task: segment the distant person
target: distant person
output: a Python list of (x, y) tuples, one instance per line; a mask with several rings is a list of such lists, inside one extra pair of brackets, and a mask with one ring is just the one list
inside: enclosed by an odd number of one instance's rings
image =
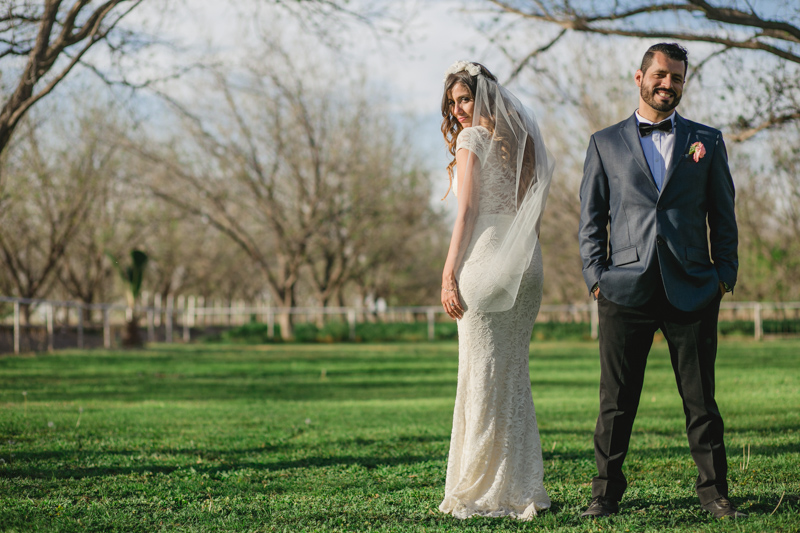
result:
[(532, 115), (481, 64), (459, 61), (447, 70), (444, 83), (442, 132), (453, 160), (448, 167), (452, 188), (458, 199), (458, 209), (442, 279), (441, 302), (449, 316), (458, 320), (459, 348), (458, 383), (444, 497), (439, 509), (460, 519), (472, 516), (511, 516), (527, 521), (551, 504), (543, 483), (543, 461), (529, 377), (529, 348), (532, 330), (542, 297), (542, 258), (538, 240), (539, 226), (553, 171), (553, 164)]
[(718, 313), (722, 296), (734, 289), (738, 268), (738, 235), (734, 209), (734, 188), (721, 132), (681, 117), (675, 110), (681, 99), (688, 65), (687, 50), (676, 44), (661, 43), (648, 48), (634, 77), (640, 93), (638, 110), (625, 121), (593, 134), (589, 144), (580, 191), (581, 209), (579, 240), (585, 281), (599, 307), (600, 407), (593, 439), (598, 473), (592, 482), (592, 500), (582, 517), (593, 518), (616, 514), (627, 483), (622, 470), (641, 393), (647, 357), (656, 331), (660, 329), (667, 341), (679, 393), (682, 399), (690, 451), (699, 471), (695, 486), (702, 508), (718, 518), (745, 518), (728, 499), (727, 464), (723, 435), (723, 421), (715, 400), (715, 367)]

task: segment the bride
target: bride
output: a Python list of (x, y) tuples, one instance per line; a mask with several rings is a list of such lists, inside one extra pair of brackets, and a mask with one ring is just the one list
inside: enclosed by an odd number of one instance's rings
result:
[(444, 497), (439, 509), (460, 519), (475, 516), (510, 516), (527, 521), (551, 504), (543, 483), (542, 453), (531, 390), (528, 359), (531, 334), (542, 296), (542, 258), (537, 236), (554, 166), (531, 113), (482, 65), (459, 60), (446, 71), (442, 109), (442, 130), (449, 152), (455, 157), (448, 167), (452, 189), (458, 200), (458, 211), (443, 272), (441, 301), (449, 316), (458, 320), (459, 350), (458, 382)]

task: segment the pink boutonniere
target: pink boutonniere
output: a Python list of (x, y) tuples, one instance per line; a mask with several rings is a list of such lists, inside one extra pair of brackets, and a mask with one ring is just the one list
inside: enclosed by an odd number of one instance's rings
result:
[(698, 162), (704, 157), (706, 153), (706, 149), (702, 143), (698, 141), (692, 144), (689, 151), (689, 155), (693, 156), (693, 161)]

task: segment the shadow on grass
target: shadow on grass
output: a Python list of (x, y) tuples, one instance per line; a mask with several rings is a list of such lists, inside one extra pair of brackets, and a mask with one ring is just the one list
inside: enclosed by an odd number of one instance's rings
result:
[[(764, 433), (760, 437), (774, 435), (776, 431), (783, 433), (800, 432), (800, 424), (788, 424), (782, 422), (779, 426), (768, 422), (759, 425), (754, 421), (750, 421), (740, 427), (725, 427), (725, 442), (735, 438), (746, 442), (748, 438), (753, 438), (755, 433)], [(668, 413), (664, 414), (658, 413), (639, 414), (642, 418), (649, 417), (655, 417), (663, 421), (670, 421), (675, 424), (674, 429), (669, 429), (665, 423), (661, 428), (655, 427), (635, 427), (631, 439), (631, 443), (647, 435), (653, 435), (664, 437), (687, 438), (683, 428), (679, 425), (682, 421), (678, 412), (672, 416)], [(579, 438), (587, 438), (591, 443), (595, 422), (595, 418), (587, 417), (586, 421), (587, 427), (575, 428), (549, 427), (551, 420), (539, 425), (541, 435), (562, 435)], [(785, 415), (785, 409), (775, 409), (775, 416)], [(765, 409), (761, 409), (765, 416), (760, 418), (766, 418), (773, 412)], [(549, 414), (545, 411), (539, 415), (543, 419)], [(575, 419), (571, 416), (570, 421), (576, 425)], [(795, 447), (795, 452), (800, 451), (800, 447)]]
[[(129, 457), (151, 455), (190, 456), (209, 461), (231, 462), (226, 457), (236, 457), (255, 454), (299, 452), (308, 448), (306, 444), (288, 440), (298, 435), (294, 434), (285, 440), (248, 448), (191, 448), (157, 447), (148, 449), (88, 450), (79, 449), (67, 450), (49, 450), (33, 452), (19, 451), (15, 453), (15, 463), (54, 460), (71, 463), (107, 456)], [(328, 446), (335, 446), (335, 448), (380, 446), (385, 448), (426, 443), (449, 442), (450, 435), (406, 435), (388, 439), (368, 439), (360, 437), (334, 440), (315, 445), (318, 449)]]
[[(661, 446), (639, 447), (633, 438), (627, 457), (627, 461), (634, 460), (648, 461), (672, 458), (684, 458), (691, 459), (688, 443), (685, 445)], [(588, 438), (585, 450), (561, 451), (557, 450), (551, 451), (543, 450), (543, 460), (581, 461), (590, 458), (594, 461), (594, 452), (592, 447), (591, 438)], [(780, 444), (776, 445), (760, 444), (751, 449), (751, 456), (780, 456), (788, 454), (798, 454), (798, 447), (793, 444)], [(736, 449), (729, 446), (727, 452), (728, 462), (731, 469), (737, 464), (741, 457), (741, 450), (737, 453)]]
[[(14, 454), (13, 463), (0, 470), (0, 478), (56, 478), (60, 479), (114, 476), (119, 475), (142, 474), (146, 472), (168, 474), (181, 469), (193, 469), (198, 472), (211, 474), (242, 469), (252, 469), (266, 472), (302, 468), (322, 468), (335, 465), (342, 466), (358, 465), (368, 470), (383, 466), (409, 465), (423, 462), (440, 461), (444, 464), (446, 457), (438, 454), (422, 455), (402, 452), (403, 448), (420, 444), (445, 442), (449, 441), (449, 435), (427, 435), (403, 435), (388, 439), (366, 439), (359, 437), (332, 440), (315, 446), (315, 450), (336, 449), (362, 449), (366, 452), (363, 456), (355, 454), (326, 454), (288, 459), (282, 457), (304, 455), (309, 450), (306, 444), (288, 440), (245, 448), (188, 448), (160, 447), (148, 449), (84, 450), (48, 450), (32, 452), (19, 451)], [(126, 458), (114, 462), (136, 462), (136, 457), (141, 457), (151, 463), (122, 466), (82, 467), (78, 465), (95, 463), (99, 460), (114, 461), (113, 457)], [(50, 468), (35, 465), (44, 462), (53, 462), (76, 467)], [(152, 455), (156, 455), (169, 464), (152, 464)], [(384, 454), (369, 454), (369, 447), (389, 451)]]
[[(167, 372), (149, 373), (145, 376), (113, 375), (90, 376), (72, 379), (61, 376), (56, 383), (59, 389), (38, 393), (36, 384), (29, 383), (27, 387), (29, 395), (39, 401), (61, 401), (65, 402), (111, 400), (132, 402), (143, 401), (204, 401), (227, 400), (316, 401), (321, 400), (361, 401), (366, 400), (455, 398), (457, 379), (414, 379), (408, 374), (392, 379), (392, 374), (347, 373), (339, 372), (329, 374), (321, 380), (318, 373), (302, 375), (290, 379), (279, 374), (247, 375), (232, 374), (198, 375), (191, 376)], [(560, 381), (534, 382), (533, 387), (587, 388), (594, 388), (594, 383), (564, 380)], [(438, 372), (416, 372), (416, 376), (436, 376)], [(44, 389), (49, 380), (38, 380)], [(107, 383), (115, 383), (113, 388), (108, 388)]]
[(767, 498), (762, 494), (744, 491), (736, 491), (733, 497), (734, 503), (744, 511), (753, 516), (762, 515), (769, 515), (773, 513), (777, 515), (790, 512), (795, 513), (798, 511), (798, 504), (800, 504), (800, 494), (796, 493), (775, 493)]
[[(754, 518), (758, 516), (770, 515), (774, 511), (776, 515), (785, 512), (795, 513), (797, 505), (800, 501), (800, 497), (796, 494), (775, 494), (765, 500), (764, 494), (744, 491), (737, 491), (731, 497), (733, 502), (738, 508)], [(649, 498), (639, 498), (623, 499), (620, 505), (622, 513), (629, 513), (646, 512), (648, 516), (652, 516), (652, 509), (658, 508), (668, 512), (675, 510), (696, 510), (698, 515), (698, 522), (715, 521), (700, 506), (699, 500), (695, 497), (684, 497), (671, 499)]]
[(635, 521), (639, 519), (646, 519), (648, 526), (653, 527), (660, 524), (664, 526), (675, 526), (675, 519), (680, 521), (681, 526), (685, 528), (689, 524), (698, 524), (708, 523), (714, 520), (711, 516), (701, 509), (699, 500), (695, 497), (679, 497), (666, 499), (658, 496), (654, 497), (624, 498), (620, 503), (620, 510), (619, 519), (626, 521)]
[[(176, 471), (190, 468), (199, 473), (214, 474), (245, 469), (268, 472), (304, 468), (323, 468), (331, 466), (360, 466), (368, 470), (380, 467), (390, 467), (437, 461), (444, 463), (446, 457), (435, 455), (361, 456), (350, 455), (330, 456), (316, 456), (293, 460), (238, 461), (231, 457), (223, 459), (226, 455), (234, 455), (228, 452), (210, 450), (184, 449), (172, 452), (191, 456), (191, 460), (177, 465), (142, 464), (133, 466), (83, 467), (61, 468), (43, 468), (37, 467), (5, 468), (0, 475), (3, 478), (52, 479), (76, 479), (150, 473), (158, 473), (169, 474)], [(86, 455), (80, 452), (73, 454), (52, 452), (45, 454), (25, 454), (41, 456), (39, 458), (57, 459), (61, 462), (72, 462)], [(196, 462), (195, 457), (203, 457), (210, 461), (219, 461), (225, 464), (203, 466)], [(137, 455), (142, 452), (123, 450), (114, 452), (106, 452), (102, 455)], [(264, 452), (259, 449), (238, 451), (234, 454), (239, 455), (255, 452)], [(160, 450), (161, 454), (171, 452)]]
[[(363, 401), (370, 400), (450, 398), (455, 396), (455, 383), (447, 380), (425, 382), (425, 389), (423, 393), (419, 382), (394, 382), (389, 384), (367, 380), (351, 380), (346, 383), (318, 382), (277, 383), (273, 382), (243, 382), (237, 379), (225, 380), (217, 377), (212, 384), (203, 379), (167, 380), (162, 384), (131, 384), (127, 389), (116, 393), (107, 391), (87, 392), (76, 394), (48, 394), (47, 400), (69, 401), (86, 400), (155, 401), (207, 401), (232, 400), (311, 401)], [(120, 388), (126, 388), (123, 383)]]

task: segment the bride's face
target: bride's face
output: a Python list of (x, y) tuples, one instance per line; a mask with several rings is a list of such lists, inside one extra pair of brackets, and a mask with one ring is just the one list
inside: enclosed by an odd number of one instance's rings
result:
[(474, 99), (469, 90), (463, 83), (456, 83), (450, 91), (450, 99), (451, 113), (459, 122), (463, 128), (472, 127), (472, 120), (474, 105)]

